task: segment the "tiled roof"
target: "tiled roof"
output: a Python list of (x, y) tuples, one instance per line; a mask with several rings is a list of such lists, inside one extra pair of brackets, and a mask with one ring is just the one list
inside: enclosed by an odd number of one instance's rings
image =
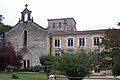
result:
[(73, 35), (80, 35), (93, 34), (102, 34), (106, 31), (104, 30), (88, 30), (84, 31), (70, 31), (72, 32), (68, 31), (70, 32), (58, 31), (51, 32), (49, 33), (53, 36), (60, 36)]

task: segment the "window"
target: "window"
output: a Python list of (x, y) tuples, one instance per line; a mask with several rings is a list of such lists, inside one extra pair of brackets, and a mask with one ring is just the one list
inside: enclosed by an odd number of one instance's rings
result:
[(93, 38), (94, 42), (94, 46), (96, 46), (100, 43), (99, 38), (100, 37), (95, 37)]
[(60, 47), (60, 40), (59, 39), (55, 39), (55, 47)]
[(73, 38), (68, 38), (68, 47), (72, 47), (73, 45)]
[(30, 60), (23, 60), (23, 64), (24, 68), (30, 68)]
[(59, 22), (59, 28), (61, 28), (61, 22)]
[(30, 60), (27, 60), (27, 68), (30, 68)]
[(61, 51), (59, 50), (55, 50), (55, 56), (58, 57), (60, 56)]
[(53, 28), (55, 28), (55, 23), (53, 23)]
[(26, 48), (27, 44), (27, 30), (25, 30), (24, 33), (24, 45)]
[(79, 38), (79, 46), (85, 46), (85, 38)]
[(26, 60), (23, 60), (24, 66), (25, 69), (26, 67)]
[(59, 51), (58, 53), (57, 51), (55, 54), (56, 57), (59, 57), (60, 55)]

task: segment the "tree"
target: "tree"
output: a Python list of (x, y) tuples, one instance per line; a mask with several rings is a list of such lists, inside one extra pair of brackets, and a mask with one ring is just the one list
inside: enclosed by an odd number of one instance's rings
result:
[(21, 55), (16, 54), (15, 50), (14, 49), (10, 43), (4, 43), (2, 47), (0, 47), (0, 70), (3, 70), (9, 66), (12, 66), (18, 68), (21, 66), (21, 59), (22, 59)]
[(4, 23), (0, 23), (0, 31), (5, 32), (7, 32), (13, 28), (12, 26), (3, 24)]
[(51, 55), (45, 55), (40, 57), (40, 61), (46, 74), (49, 76), (49, 74), (51, 74), (54, 69), (55, 71), (58, 67), (58, 65), (57, 58), (55, 56)]
[(103, 38), (102, 39), (101, 45), (105, 47), (105, 49), (110, 50), (115, 49), (119, 49), (120, 47), (120, 29), (109, 29), (105, 31), (105, 34)]
[[(67, 76), (69, 78), (69, 80), (82, 80), (85, 76), (90, 75), (91, 71), (95, 68), (95, 58), (94, 54), (90, 51), (82, 50), (82, 49), (78, 51), (77, 51), (74, 53), (67, 51), (62, 50), (61, 53), (62, 55), (58, 57), (57, 57), (50, 55), (45, 55), (41, 57), (40, 56), (40, 61), (44, 69), (44, 70), (47, 74), (47, 75), (51, 74), (53, 70), (56, 70), (62, 72), (63, 75)], [(72, 78), (70, 78), (69, 77), (80, 77), (78, 78), (74, 78), (76, 79)]]
[(120, 63), (119, 65), (120, 61), (120, 29), (109, 29), (105, 31), (105, 35), (102, 39), (101, 46), (105, 47), (104, 48), (100, 55), (100, 61), (101, 59), (100, 63), (101, 61), (100, 65), (102, 69), (112, 69), (114, 77), (115, 76), (120, 75), (119, 70), (120, 70), (119, 66), (120, 68)]
[(7, 32), (13, 28), (12, 26), (8, 25), (6, 25), (3, 23), (2, 22), (4, 18), (1, 14), (0, 16), (0, 31), (5, 32)]
[(63, 74), (69, 77), (82, 77), (80, 78), (69, 78), (69, 80), (82, 80), (85, 76), (89, 75), (94, 68), (94, 66), (93, 57), (94, 57), (92, 52), (86, 52), (86, 50), (81, 50), (79, 51), (78, 51), (74, 53), (62, 51), (62, 55), (60, 56), (59, 63), (60, 70), (64, 73)]

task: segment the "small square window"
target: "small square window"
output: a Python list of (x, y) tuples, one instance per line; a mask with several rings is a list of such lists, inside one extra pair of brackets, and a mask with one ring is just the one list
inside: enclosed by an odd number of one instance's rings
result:
[(61, 51), (59, 50), (55, 50), (55, 56), (58, 57), (60, 56)]
[(56, 55), (54, 56), (59, 57), (60, 55), (60, 53), (58, 52), (54, 54)]

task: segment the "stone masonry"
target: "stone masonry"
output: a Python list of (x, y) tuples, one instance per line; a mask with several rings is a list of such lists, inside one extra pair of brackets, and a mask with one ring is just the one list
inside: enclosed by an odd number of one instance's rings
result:
[[(21, 20), (19, 20), (19, 21), (12, 30), (9, 31), (6, 35), (6, 40), (11, 43), (14, 47), (16, 52), (19, 52), (17, 53), (22, 54), (23, 58), (23, 68), (28, 68), (32, 66), (39, 65), (40, 65), (39, 57), (44, 54), (48, 54), (50, 52), (49, 49), (49, 38), (48, 31), (34, 22), (33, 23), (33, 19), (31, 19), (31, 10), (30, 12), (27, 8), (27, 5), (26, 7), (23, 11), (22, 13), (21, 11)], [(25, 17), (27, 14), (27, 18), (25, 22)]]
[(46, 29), (35, 23), (31, 17), (31, 15), (32, 11), (29, 11), (27, 7), (29, 5), (25, 5), (25, 9), (21, 12), (21, 19), (19, 19), (19, 21), (14, 27), (14, 28), (7, 33), (6, 32), (5, 39), (9, 42), (14, 46), (15, 50), (17, 53), (22, 55), (23, 57), (23, 59), (22, 64), (23, 62), (22, 68), (30, 68), (31, 66), (40, 65), (39, 57), (43, 55), (51, 54), (56, 56), (60, 56), (61, 54), (61, 50), (64, 49), (69, 50), (67, 51), (73, 52), (77, 50), (82, 48), (93, 51), (97, 53), (98, 53), (104, 48), (98, 47), (98, 45), (97, 44), (101, 42), (101, 37), (105, 36), (104, 35), (104, 30), (95, 30), (81, 31), (77, 31), (76, 26), (76, 20), (75, 22), (74, 18), (68, 18), (52, 19), (48, 19), (48, 26)]

